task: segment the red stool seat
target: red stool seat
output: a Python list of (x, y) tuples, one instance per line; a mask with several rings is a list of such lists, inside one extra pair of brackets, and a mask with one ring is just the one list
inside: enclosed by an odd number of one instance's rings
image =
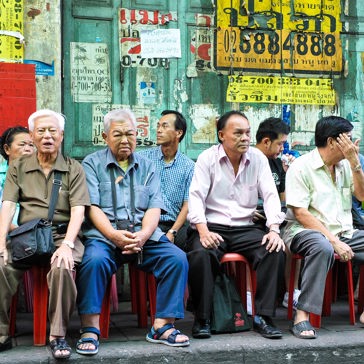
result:
[[(223, 264), (229, 264), (227, 271), (228, 274), (234, 276), (239, 294), (241, 295), (242, 301), (246, 310), (247, 310), (247, 284), (246, 286), (247, 278), (247, 268), (249, 272), (251, 291), (251, 295), (252, 315), (255, 316), (255, 303), (256, 281), (256, 273), (253, 269), (251, 265), (248, 261), (243, 255), (235, 253), (225, 253), (222, 258), (220, 262)], [(241, 264), (235, 264), (237, 263), (243, 263)]]

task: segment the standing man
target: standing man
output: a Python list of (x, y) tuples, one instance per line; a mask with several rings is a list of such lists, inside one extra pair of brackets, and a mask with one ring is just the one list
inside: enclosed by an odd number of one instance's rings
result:
[[(326, 279), (327, 273), (334, 263), (334, 252), (338, 254), (344, 262), (353, 259), (364, 263), (364, 231), (353, 229), (351, 209), (353, 193), (360, 202), (364, 199), (364, 175), (360, 163), (356, 144), (351, 141), (353, 125), (346, 119), (336, 116), (329, 116), (321, 119), (317, 122), (315, 132), (315, 149), (297, 159), (292, 165), (287, 172), (286, 196), (288, 209), (287, 214), (287, 225), (284, 235), (284, 240), (293, 253), (297, 253), (304, 257), (301, 282), (301, 294), (298, 299), (296, 315), (290, 331), (297, 337), (303, 339), (311, 339), (316, 338), (316, 333), (309, 321), (309, 313), (321, 314)], [(361, 319), (362, 323), (364, 318), (362, 313)]]
[[(251, 134), (249, 122), (244, 114), (239, 111), (230, 111), (222, 116), (217, 123), (218, 144), (206, 150), (198, 157), (190, 190), (188, 218), (192, 228), (189, 232), (187, 246), (189, 265), (189, 282), (193, 304), (195, 309), (195, 320), (192, 333), (195, 338), (210, 338), (210, 320), (214, 283), (220, 268), (219, 261), (225, 252), (241, 253), (252, 263), (257, 275), (257, 289), (255, 299), (257, 315), (253, 318), (253, 328), (265, 338), (282, 338), (282, 332), (275, 327), (271, 318), (275, 312), (275, 305), (278, 282), (283, 276), (284, 252), (284, 244), (280, 236), (279, 226), (283, 221), (285, 215), (281, 211), (280, 201), (266, 157), (258, 150), (250, 147)], [(258, 192), (264, 202), (264, 210), (267, 218), (266, 227), (253, 223), (253, 217), (258, 201)]]
[[(256, 148), (260, 150), (268, 159), (269, 164), (280, 198), (282, 209), (285, 213), (286, 209), (285, 184), (286, 172), (290, 164), (294, 161), (295, 157), (291, 155), (285, 155), (285, 160), (283, 161), (280, 157), (284, 149), (284, 145), (287, 141), (290, 130), (289, 126), (279, 118), (270, 117), (261, 122), (256, 133)], [(282, 304), (284, 307), (288, 307), (288, 290), (290, 273), (291, 259), (291, 255), (288, 248), (286, 251), (285, 280), (286, 284), (286, 290)], [(298, 264), (297, 267), (295, 287), (293, 301), (294, 308), (295, 308), (300, 294), (298, 287), (300, 264)], [(258, 213), (263, 210), (261, 202), (258, 206)]]
[(160, 175), (161, 181), (161, 189), (163, 201), (166, 207), (166, 213), (161, 215), (159, 223), (160, 229), (165, 233), (169, 240), (173, 242), (182, 249), (186, 248), (187, 228), (185, 224), (187, 218), (189, 189), (193, 174), (194, 168), (194, 162), (189, 158), (178, 150), (179, 144), (183, 139), (186, 133), (187, 127), (186, 121), (182, 114), (176, 111), (170, 110), (166, 110), (161, 113), (162, 116), (157, 124), (157, 143), (158, 147), (146, 149), (138, 153), (153, 161)]
[(153, 163), (135, 153), (137, 129), (135, 115), (129, 109), (116, 109), (105, 115), (103, 137), (108, 147), (87, 156), (83, 162), (92, 205), (87, 213), (88, 218), (83, 230), (85, 238), (85, 253), (77, 275), (78, 297), (78, 308), (81, 319), (81, 337), (77, 344), (77, 353), (91, 356), (98, 352), (99, 342), (99, 320), (102, 303), (106, 288), (112, 276), (123, 263), (134, 262), (139, 269), (153, 273), (157, 282), (156, 317), (153, 326), (146, 337), (146, 341), (173, 346), (189, 346), (189, 338), (174, 328), (174, 321), (184, 317), (184, 304), (183, 300), (188, 271), (188, 265), (185, 253), (171, 243), (158, 227), (161, 209), (165, 209), (160, 192), (160, 182)]
[(8, 335), (9, 321), (9, 309), (12, 298), (25, 271), (14, 267), (11, 261), (11, 256), (6, 248), (6, 239), (12, 219), (16, 210), (16, 203), (20, 204), (19, 225), (23, 224), (35, 218), (47, 218), (55, 170), (61, 173), (62, 185), (58, 198), (52, 225), (54, 228), (53, 237), (56, 250), (50, 260), (51, 267), (47, 277), (49, 292), (49, 299), (48, 312), (50, 324), (49, 342), (52, 354), (55, 359), (68, 359), (72, 351), (65, 338), (68, 322), (75, 307), (77, 291), (73, 276), (75, 265), (81, 261), (84, 249), (83, 245), (78, 236), (84, 216), (85, 206), (89, 206), (89, 199), (84, 172), (80, 164), (72, 159), (63, 157), (60, 151), (63, 138), (65, 119), (62, 115), (51, 110), (40, 110), (30, 115), (28, 121), (29, 129), (36, 151), (31, 155), (21, 156), (10, 163), (5, 183), (0, 218), (0, 351), (11, 347), (11, 341)]

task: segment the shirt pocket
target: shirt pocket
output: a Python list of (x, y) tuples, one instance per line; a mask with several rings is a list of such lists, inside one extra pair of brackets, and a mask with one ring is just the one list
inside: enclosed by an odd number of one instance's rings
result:
[(148, 186), (139, 185), (134, 187), (135, 196), (134, 201), (135, 199), (135, 207), (136, 209), (145, 211), (148, 208), (149, 204), (149, 186)]
[[(62, 211), (67, 213), (68, 215), (70, 212), (69, 193), (69, 191), (64, 190), (60, 189), (56, 207), (57, 212), (58, 211)], [(56, 214), (56, 211), (55, 212)]]
[(342, 189), (342, 205), (344, 210), (351, 210), (352, 206), (352, 196), (350, 188), (344, 187)]
[(100, 201), (100, 207), (111, 207), (113, 206), (112, 197), (111, 186), (111, 182), (100, 182), (99, 188), (100, 192), (100, 197), (99, 195)]
[(246, 202), (246, 206), (244, 207), (254, 207), (257, 205), (258, 201), (258, 186), (257, 184), (253, 184), (251, 185), (245, 185), (245, 187), (241, 190), (244, 191), (241, 195), (241, 191), (240, 191), (242, 202), (243, 200), (243, 204), (245, 204), (244, 199)]

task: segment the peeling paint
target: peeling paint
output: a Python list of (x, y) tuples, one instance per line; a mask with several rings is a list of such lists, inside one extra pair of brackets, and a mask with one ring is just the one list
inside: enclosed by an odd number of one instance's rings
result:
[(218, 116), (218, 108), (216, 105), (206, 104), (195, 104), (190, 107), (189, 114), (194, 126), (194, 130), (192, 135), (192, 139), (193, 143), (202, 143), (213, 144), (217, 142), (216, 131), (216, 120)]

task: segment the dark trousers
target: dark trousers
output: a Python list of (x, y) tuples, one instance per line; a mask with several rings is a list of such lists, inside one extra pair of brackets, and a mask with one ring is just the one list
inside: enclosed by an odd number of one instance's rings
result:
[(278, 285), (284, 281), (284, 269), (285, 255), (283, 251), (269, 253), (261, 243), (266, 231), (259, 226), (226, 227), (222, 225), (210, 224), (209, 230), (220, 234), (224, 240), (220, 245), (218, 249), (206, 249), (201, 245), (198, 231), (188, 228), (187, 252), (187, 256), (189, 263), (189, 286), (196, 318), (201, 319), (210, 319), (213, 294), (214, 281), (220, 269), (220, 260), (225, 252), (230, 252), (239, 253), (245, 256), (252, 265), (257, 274), (257, 289), (255, 297), (256, 314), (262, 315), (273, 316), (275, 312), (276, 298)]

